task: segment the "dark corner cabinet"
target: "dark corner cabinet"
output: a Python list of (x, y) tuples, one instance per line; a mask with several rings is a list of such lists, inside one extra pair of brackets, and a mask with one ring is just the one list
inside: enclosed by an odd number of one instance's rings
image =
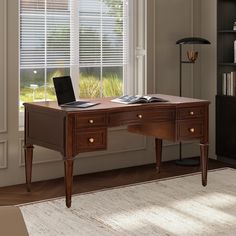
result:
[(236, 0), (218, 0), (217, 5), (217, 74), (217, 84), (216, 107), (216, 153), (219, 159), (228, 162), (236, 163), (236, 81), (236, 67), (234, 51), (234, 42), (236, 39), (236, 30), (234, 30), (234, 22), (236, 22)]

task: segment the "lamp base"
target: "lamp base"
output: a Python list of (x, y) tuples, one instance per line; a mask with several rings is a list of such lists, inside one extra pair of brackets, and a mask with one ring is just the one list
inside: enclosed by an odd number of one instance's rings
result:
[(176, 160), (176, 162), (175, 160), (176, 165), (185, 166), (198, 166), (200, 165), (200, 161), (196, 159), (187, 158), (187, 159)]

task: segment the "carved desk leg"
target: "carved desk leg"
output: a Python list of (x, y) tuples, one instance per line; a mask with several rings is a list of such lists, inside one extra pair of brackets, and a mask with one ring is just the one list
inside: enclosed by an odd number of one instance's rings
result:
[(157, 139), (155, 139), (156, 151), (156, 169), (158, 173), (160, 173), (160, 169), (162, 157), (162, 139), (155, 138)]
[(64, 160), (65, 176), (65, 185), (66, 201), (66, 205), (69, 209), (71, 206), (71, 198), (72, 194), (73, 180), (73, 162), (75, 162), (71, 159), (67, 160)]
[(25, 155), (25, 169), (26, 183), (27, 191), (30, 192), (31, 188), (30, 190), (31, 185), (32, 173), (32, 166), (33, 156), (33, 152), (34, 146), (32, 145), (27, 145), (24, 147)]
[(201, 164), (202, 180), (202, 185), (205, 186), (207, 185), (207, 179), (208, 163), (208, 154), (209, 144), (207, 143), (201, 143), (200, 146), (200, 152)]

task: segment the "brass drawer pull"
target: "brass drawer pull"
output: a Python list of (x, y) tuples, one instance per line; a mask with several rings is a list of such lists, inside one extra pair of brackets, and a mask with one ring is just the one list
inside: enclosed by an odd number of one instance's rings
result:
[(140, 114), (139, 114), (136, 116), (140, 119), (142, 119), (144, 117)]
[(93, 124), (94, 122), (93, 118), (92, 120), (91, 118), (89, 121), (90, 124)]
[(194, 114), (194, 112), (192, 111), (189, 113), (192, 117)]
[(94, 143), (95, 139), (93, 138), (89, 138), (89, 142), (92, 143)]
[(190, 128), (189, 131), (190, 133), (194, 133), (195, 131), (195, 129), (194, 128)]

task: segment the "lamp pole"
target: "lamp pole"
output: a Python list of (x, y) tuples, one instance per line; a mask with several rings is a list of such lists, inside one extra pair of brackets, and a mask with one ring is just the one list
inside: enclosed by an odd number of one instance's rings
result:
[[(182, 59), (182, 53), (183, 45), (181, 42), (179, 45), (179, 96), (182, 97), (182, 64), (193, 64), (196, 62), (194, 61), (187, 61)], [(176, 164), (186, 166), (186, 165), (189, 166), (189, 165), (192, 166), (199, 165), (199, 162), (196, 160), (189, 160), (187, 159), (183, 160), (182, 157), (182, 143), (180, 140), (179, 145), (179, 160), (176, 161)]]
[[(189, 53), (188, 56), (189, 60), (183, 60), (182, 57), (182, 49), (183, 45), (188, 44), (209, 44), (211, 43), (207, 40), (203, 38), (195, 37), (190, 37), (188, 38), (184, 38), (177, 41), (176, 44), (179, 45), (179, 87), (179, 96), (182, 97), (182, 64), (189, 64), (189, 63), (193, 64), (197, 58), (197, 55), (193, 55), (189, 57)], [(194, 159), (182, 159), (182, 144), (180, 141), (179, 146), (179, 160), (176, 161), (176, 164), (186, 166), (194, 166), (199, 165), (199, 161)]]

